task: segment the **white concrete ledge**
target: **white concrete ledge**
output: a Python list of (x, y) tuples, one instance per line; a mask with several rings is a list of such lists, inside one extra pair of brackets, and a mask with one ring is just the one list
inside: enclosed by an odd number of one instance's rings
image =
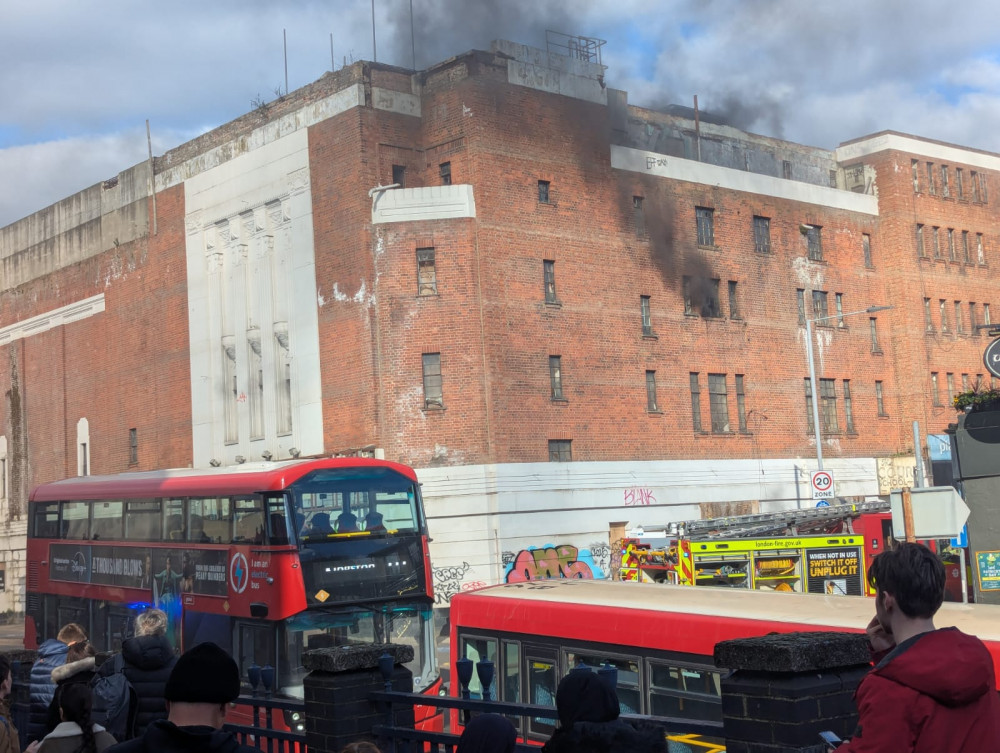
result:
[(879, 212), (877, 196), (857, 193), (724, 167), (637, 149), (611, 145), (611, 162), (613, 168), (738, 191), (877, 216)]
[(102, 313), (105, 309), (105, 297), (103, 293), (53, 310), (5, 327), (0, 328), (0, 346), (6, 345), (14, 341), (34, 335)]
[(476, 217), (476, 213), (473, 186), (465, 184), (438, 186), (404, 189), (390, 189), (377, 192), (373, 195), (372, 224), (398, 222)]

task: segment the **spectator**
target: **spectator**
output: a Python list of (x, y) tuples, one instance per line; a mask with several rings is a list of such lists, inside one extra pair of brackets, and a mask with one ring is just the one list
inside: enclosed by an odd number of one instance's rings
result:
[(517, 737), (517, 733), (512, 723), (507, 719), (499, 714), (487, 713), (475, 717), (466, 725), (457, 745), (455, 753), (513, 753)]
[(588, 669), (575, 669), (560, 681), (556, 694), (556, 705), (560, 724), (542, 749), (543, 753), (666, 753), (667, 746), (664, 728), (651, 724), (632, 725), (619, 718), (620, 707), (616, 692), (605, 679)]
[(953, 628), (934, 629), (933, 619), (944, 598), (945, 568), (936, 555), (921, 544), (902, 543), (894, 549), (884, 551), (873, 560), (868, 572), (868, 582), (876, 592), (874, 617), (866, 628), (876, 664), (854, 693), (860, 719), (853, 739), (837, 748), (838, 753), (873, 753), (877, 751), (955, 753), (981, 753), (1000, 750), (1000, 706), (992, 657), (980, 639)]
[[(123, 672), (135, 691), (137, 707), (132, 713), (135, 719), (133, 733), (128, 737), (141, 736), (153, 721), (167, 718), (167, 708), (164, 699), (164, 689), (177, 659), (173, 646), (166, 636), (168, 621), (167, 615), (160, 609), (150, 609), (135, 617), (135, 636), (124, 641), (122, 648), (124, 663)], [(108, 659), (98, 671), (103, 677), (114, 671), (114, 662)]]
[(46, 729), (46, 734), (51, 733), (62, 720), (60, 713), (60, 698), (66, 687), (71, 684), (84, 684), (89, 687), (90, 682), (96, 673), (95, 651), (90, 641), (80, 641), (70, 645), (67, 652), (65, 664), (54, 669), (51, 674), (52, 678), (56, 685), (52, 701), (49, 707), (49, 714)]
[(116, 743), (114, 737), (100, 726), (91, 722), (92, 704), (92, 694), (89, 686), (81, 683), (73, 683), (64, 687), (63, 692), (59, 694), (60, 703), (59, 708), (61, 721), (52, 732), (45, 736), (35, 753), (101, 753)]
[(31, 669), (29, 681), (29, 695), (30, 699), (27, 737), (28, 741), (38, 741), (45, 735), (49, 709), (55, 689), (51, 674), (53, 669), (64, 664), (70, 643), (86, 641), (88, 637), (83, 627), (76, 623), (69, 623), (60, 629), (56, 638), (44, 641), (39, 648), (36, 660)]
[(19, 753), (20, 749), (18, 732), (12, 721), (10, 706), (10, 696), (12, 684), (12, 676), (10, 663), (6, 656), (0, 656), (0, 696), (0, 753)]
[(177, 659), (164, 690), (164, 697), (167, 703), (168, 718), (155, 720), (141, 736), (113, 747), (109, 753), (170, 753), (186, 751), (211, 753), (261, 753), (256, 749), (239, 744), (232, 732), (222, 730), (228, 705), (240, 695), (240, 674), (235, 661), (222, 649), (214, 643), (202, 643), (189, 650)]

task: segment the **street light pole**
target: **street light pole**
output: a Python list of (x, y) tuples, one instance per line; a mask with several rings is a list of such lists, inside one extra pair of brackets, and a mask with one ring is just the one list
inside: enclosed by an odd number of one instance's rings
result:
[(819, 419), (819, 395), (816, 375), (813, 345), (813, 335), (812, 324), (833, 319), (842, 319), (849, 316), (866, 313), (873, 313), (894, 308), (890, 306), (871, 306), (863, 310), (805, 320), (807, 335), (807, 355), (810, 377), (810, 384), (812, 400), (812, 409), (818, 470), (824, 470), (822, 451), (822, 434)]
[[(812, 341), (813, 337), (812, 332), (812, 324), (814, 320), (806, 319), (807, 339), (807, 357), (809, 365), (812, 409), (817, 458), (818, 470), (823, 470), (822, 444), (821, 431), (819, 420), (817, 382)], [(825, 316), (823, 319), (830, 318)]]

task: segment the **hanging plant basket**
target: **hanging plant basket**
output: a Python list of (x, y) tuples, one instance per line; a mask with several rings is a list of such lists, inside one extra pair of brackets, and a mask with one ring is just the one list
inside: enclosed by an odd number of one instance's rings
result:
[(975, 412), (1000, 411), (1000, 388), (983, 388), (976, 386), (971, 389), (955, 395), (953, 401), (954, 406), (957, 411), (969, 413)]

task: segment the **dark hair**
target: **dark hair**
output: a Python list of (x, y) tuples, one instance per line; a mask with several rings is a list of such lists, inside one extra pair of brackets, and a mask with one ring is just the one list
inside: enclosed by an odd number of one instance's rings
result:
[(82, 660), (86, 658), (95, 656), (95, 650), (89, 640), (84, 640), (70, 644), (67, 651), (65, 662), (69, 663)]
[(0, 655), (0, 684), (7, 679), (8, 675), (10, 675), (12, 671), (12, 667), (9, 659), (5, 655)]
[(877, 591), (892, 594), (904, 615), (911, 618), (932, 618), (944, 600), (945, 570), (939, 558), (924, 545), (913, 543), (901, 543), (896, 549), (884, 551), (874, 558), (868, 571), (868, 584)]
[(59, 706), (65, 721), (74, 722), (82, 729), (82, 743), (77, 749), (77, 753), (96, 753), (97, 749), (91, 718), (92, 704), (92, 691), (87, 683), (69, 683), (63, 687), (59, 700)]

